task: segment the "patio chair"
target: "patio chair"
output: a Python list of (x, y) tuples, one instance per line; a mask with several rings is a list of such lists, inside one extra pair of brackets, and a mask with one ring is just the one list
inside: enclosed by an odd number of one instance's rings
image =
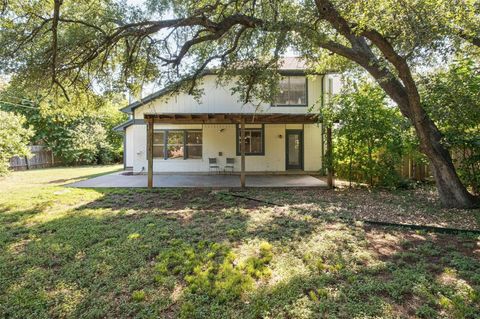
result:
[(218, 174), (220, 172), (220, 168), (217, 162), (217, 159), (215, 158), (209, 158), (209, 170), (211, 171), (216, 170)]
[(235, 159), (233, 158), (226, 158), (226, 163), (225, 168), (224, 166), (225, 171), (230, 170), (231, 174), (232, 172), (233, 174), (234, 168)]

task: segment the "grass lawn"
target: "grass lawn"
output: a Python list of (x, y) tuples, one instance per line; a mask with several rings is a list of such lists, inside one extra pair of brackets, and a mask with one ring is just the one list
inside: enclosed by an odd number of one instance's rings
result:
[(17, 172), (0, 180), (0, 318), (406, 318), (480, 318), (480, 237), (470, 233), (442, 234), (396, 228), (373, 227), (366, 224), (341, 222), (338, 216), (478, 229), (480, 211), (442, 210), (430, 188), (400, 191), (256, 189), (247, 191), (245, 195), (279, 203), (277, 207), (219, 192), (195, 189), (81, 189), (65, 187), (66, 183), (116, 170), (118, 166), (103, 167), (62, 168)]

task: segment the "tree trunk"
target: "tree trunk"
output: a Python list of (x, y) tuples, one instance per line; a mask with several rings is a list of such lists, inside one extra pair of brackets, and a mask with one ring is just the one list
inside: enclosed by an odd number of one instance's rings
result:
[[(321, 47), (355, 62), (361, 66), (374, 77), (385, 92), (392, 100), (396, 102), (404, 116), (411, 120), (420, 141), (421, 148), (431, 162), (441, 201), (446, 207), (470, 208), (476, 205), (476, 198), (468, 192), (456, 173), (449, 153), (441, 144), (441, 134), (421, 105), (417, 86), (414, 80), (409, 66), (406, 59), (397, 52), (391, 42), (379, 32), (374, 29), (367, 29), (360, 31), (351, 29), (351, 24), (341, 16), (330, 0), (315, 0), (319, 17), (327, 21), (342, 35), (350, 42), (351, 48), (331, 41), (320, 42)], [(395, 73), (383, 65), (382, 61), (387, 61), (393, 66)], [(381, 52), (381, 56), (376, 55), (372, 49), (372, 44)]]
[(450, 154), (441, 144), (440, 140), (441, 134), (435, 125), (425, 113), (423, 126), (417, 121), (414, 126), (420, 141), (420, 145), (422, 150), (428, 157), (432, 166), (440, 198), (443, 205), (448, 207), (467, 208), (473, 207), (477, 204), (474, 196), (470, 194), (460, 180), (454, 167)]
[(472, 208), (478, 205), (477, 199), (471, 194), (467, 190), (460, 180), (457, 174), (451, 157), (449, 153), (441, 143), (442, 134), (432, 120), (421, 106), (419, 93), (415, 86), (410, 88), (410, 90), (393, 85), (390, 81), (382, 81), (376, 78), (380, 85), (385, 91), (398, 105), (402, 114), (410, 120), (415, 128), (416, 134), (419, 139), (421, 150), (428, 158), (431, 164), (439, 195), (441, 202), (445, 207), (466, 208)]
[(406, 63), (397, 68), (399, 75), (408, 85), (404, 86), (397, 81), (393, 74), (377, 65), (375, 60), (367, 51), (367, 56), (365, 60), (360, 63), (377, 81), (382, 88), (392, 100), (396, 102), (402, 114), (410, 120), (415, 129), (416, 134), (419, 139), (421, 150), (428, 158), (432, 167), (440, 199), (444, 207), (467, 208), (472, 208), (478, 206), (478, 201), (473, 195), (468, 192), (466, 188), (461, 182), (457, 174), (449, 153), (441, 143), (442, 134), (423, 108), (422, 108), (417, 87), (410, 75), (410, 69)]

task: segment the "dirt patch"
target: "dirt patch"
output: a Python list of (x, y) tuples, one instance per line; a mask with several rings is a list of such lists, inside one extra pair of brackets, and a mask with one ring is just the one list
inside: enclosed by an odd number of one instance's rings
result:
[(275, 190), (264, 189), (247, 191), (248, 196), (275, 203), (289, 206), (308, 213), (314, 212), (318, 215), (335, 215), (349, 217), (354, 219), (406, 224), (475, 230), (480, 230), (480, 209), (463, 210), (459, 209), (448, 209), (441, 206), (437, 193), (433, 187), (427, 186), (412, 190), (399, 190), (395, 191), (360, 189), (338, 189), (334, 190), (310, 189), (279, 189)]

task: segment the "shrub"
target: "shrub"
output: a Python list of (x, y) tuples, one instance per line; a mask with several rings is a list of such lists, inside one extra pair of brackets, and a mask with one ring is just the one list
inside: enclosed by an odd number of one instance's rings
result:
[(68, 165), (79, 164), (109, 164), (121, 161), (121, 152), (110, 144), (107, 139), (108, 135), (106, 129), (98, 120), (90, 118), (82, 118), (77, 120), (73, 123), (67, 126), (60, 138), (55, 141), (53, 149), (56, 155), (60, 157), (64, 163)]
[(424, 107), (443, 134), (442, 141), (451, 152), (457, 172), (463, 183), (471, 188), (474, 193), (480, 193), (480, 125), (480, 81), (479, 62), (472, 59), (465, 58), (453, 62), (448, 69), (429, 74), (421, 78), (421, 91)]
[(371, 185), (385, 185), (390, 186), (398, 184), (401, 179), (396, 169), (401, 160), (404, 147), (403, 132), (408, 125), (397, 109), (387, 105), (386, 97), (382, 90), (374, 84), (364, 81), (350, 85), (347, 85), (343, 92), (334, 98), (328, 109), (324, 110), (325, 116), (340, 120), (334, 131), (335, 161), (334, 165), (337, 175), (352, 181), (365, 182)]
[(31, 127), (26, 127), (26, 120), (24, 116), (19, 115), (9, 112), (0, 111), (0, 119), (1, 117), (0, 126), (0, 175), (4, 175), (8, 172), (10, 159), (15, 156), (29, 156), (30, 154), (28, 146), (30, 138), (32, 137), (34, 133)]

